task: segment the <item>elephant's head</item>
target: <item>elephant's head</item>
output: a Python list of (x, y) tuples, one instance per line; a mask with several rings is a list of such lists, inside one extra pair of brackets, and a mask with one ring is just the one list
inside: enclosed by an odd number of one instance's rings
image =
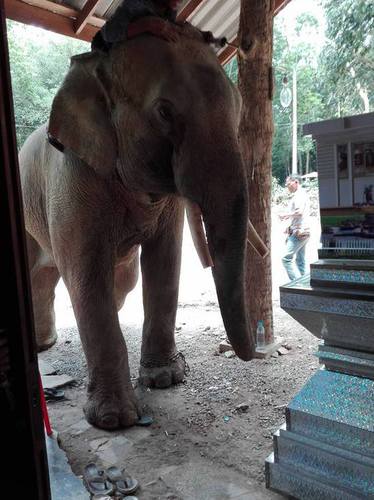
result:
[(92, 53), (74, 57), (68, 74), (54, 101), (48, 132), (64, 146), (70, 149), (102, 176), (119, 175), (124, 185), (133, 190), (156, 194), (173, 193), (182, 196), (200, 208), (203, 216), (210, 253), (214, 262), (213, 273), (220, 307), (226, 331), (234, 349), (240, 358), (247, 360), (253, 357), (254, 344), (246, 316), (244, 282), (248, 207), (246, 178), (238, 142), (238, 129), (241, 100), (237, 89), (226, 76), (213, 51), (203, 40), (199, 32), (187, 26), (179, 29), (179, 40), (172, 43), (147, 35), (115, 45), (108, 54)]

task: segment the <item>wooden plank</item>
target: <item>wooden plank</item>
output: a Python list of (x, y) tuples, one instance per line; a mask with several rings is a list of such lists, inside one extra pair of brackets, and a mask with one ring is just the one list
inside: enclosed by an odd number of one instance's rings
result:
[[(46, 0), (19, 0), (29, 5), (37, 7), (69, 18), (75, 19), (79, 16), (79, 12), (74, 9), (62, 4), (55, 3), (54, 1)], [(88, 18), (88, 23), (94, 26), (101, 28), (105, 22), (105, 20), (96, 16), (92, 16)]]
[(275, 15), (276, 15), (292, 0), (275, 0), (274, 16)]
[[(76, 12), (73, 8), (47, 0), (26, 0), (25, 3), (32, 6), (41, 8), (42, 9), (47, 10), (54, 13), (59, 14), (65, 17), (74, 17)], [(19, 0), (22, 1), (24, 0)]]
[[(223, 66), (229, 62), (236, 54), (237, 50), (237, 48), (229, 45), (230, 46), (226, 46), (218, 56), (219, 61), (221, 64)], [(235, 38), (231, 43), (237, 46), (239, 42), (237, 37), (235, 37)]]
[[(27, 483), (27, 496), (44, 500), (51, 500), (46, 449), (42, 414), (39, 403), (38, 370), (29, 273), (27, 262), (25, 227), (24, 226), (14, 118), (4, 4), (0, 1), (0, 201), (1, 253), (1, 279), (2, 287), (6, 292), (1, 299), (0, 335), (2, 343), (1, 377), (3, 386), (8, 388), (9, 400), (1, 397), (1, 411), (3, 424), (0, 430), (0, 441), (3, 450), (23, 450), (17, 456), (17, 466), (30, 473)], [(11, 460), (4, 460), (2, 467), (3, 477), (13, 477), (14, 465)]]
[(74, 24), (74, 29), (76, 33), (76, 34), (80, 34), (83, 29), (86, 25), (90, 17), (93, 15), (96, 8), (100, 0), (87, 0), (83, 8), (79, 13), (77, 18)]
[(190, 0), (181, 10), (178, 14), (177, 19), (179, 21), (186, 21), (189, 16), (198, 8), (203, 1), (204, 0)]
[(69, 8), (70, 14), (67, 18), (61, 12), (57, 13), (17, 0), (5, 0), (5, 8), (6, 16), (10, 19), (35, 26), (64, 35), (74, 38), (90, 42), (95, 34), (98, 30), (98, 27), (87, 24), (80, 34), (76, 34), (73, 27), (73, 20), (77, 18), (78, 12)]

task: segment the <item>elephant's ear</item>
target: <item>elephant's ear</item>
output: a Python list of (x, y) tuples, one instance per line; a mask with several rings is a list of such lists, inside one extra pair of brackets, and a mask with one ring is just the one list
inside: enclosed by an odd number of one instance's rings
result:
[(69, 148), (80, 158), (95, 169), (101, 175), (107, 175), (114, 169), (117, 156), (117, 142), (114, 128), (111, 119), (109, 98), (101, 81), (98, 76), (101, 56), (93, 53), (72, 57), (70, 69), (53, 101), (48, 130), (51, 143), (61, 149)]

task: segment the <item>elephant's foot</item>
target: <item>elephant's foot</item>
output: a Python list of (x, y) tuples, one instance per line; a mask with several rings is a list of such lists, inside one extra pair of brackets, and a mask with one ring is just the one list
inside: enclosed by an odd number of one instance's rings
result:
[(108, 388), (102, 388), (96, 391), (90, 391), (87, 402), (84, 407), (84, 413), (87, 420), (91, 425), (108, 430), (113, 430), (132, 426), (138, 421), (139, 417), (136, 399), (132, 387), (128, 388), (121, 388), (116, 392), (112, 386)]
[(41, 330), (36, 325), (36, 338), (37, 348), (38, 352), (40, 352), (48, 349), (54, 345), (56, 343), (57, 339), (57, 333), (55, 328), (50, 329), (46, 330), (45, 329)]
[(147, 387), (165, 388), (169, 387), (173, 384), (177, 384), (182, 382), (186, 374), (188, 374), (189, 369), (182, 353), (178, 353), (170, 359), (167, 363), (157, 365), (155, 361), (149, 362), (142, 359), (140, 368), (139, 369), (139, 382), (143, 385)]

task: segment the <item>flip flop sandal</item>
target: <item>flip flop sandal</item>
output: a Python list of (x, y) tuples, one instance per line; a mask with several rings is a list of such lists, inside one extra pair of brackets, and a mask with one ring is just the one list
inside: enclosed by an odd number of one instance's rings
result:
[(116, 466), (112, 466), (108, 468), (105, 471), (108, 478), (113, 484), (115, 488), (115, 494), (119, 493), (122, 495), (130, 495), (137, 490), (139, 485), (138, 481), (132, 478), (125, 473), (125, 470), (120, 471)]
[(44, 388), (43, 390), (45, 397), (47, 401), (57, 401), (65, 399), (65, 395), (63, 390), (55, 388)]
[(135, 425), (140, 426), (147, 426), (152, 425), (153, 421), (153, 418), (150, 416), (141, 416), (138, 421), (137, 421)]
[(83, 477), (83, 481), (88, 491), (93, 495), (97, 495), (101, 496), (110, 495), (114, 490), (114, 486), (109, 482), (104, 470), (98, 469), (95, 463), (89, 463), (84, 470)]

